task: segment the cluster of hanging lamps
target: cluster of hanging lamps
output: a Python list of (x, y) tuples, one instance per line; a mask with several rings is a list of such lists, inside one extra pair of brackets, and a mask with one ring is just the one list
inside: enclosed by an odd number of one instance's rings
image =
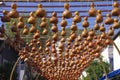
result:
[[(16, 18), (18, 19), (18, 23), (14, 22), (13, 23), (12, 27), (10, 28), (13, 33), (14, 31), (16, 40), (12, 42), (15, 44), (11, 45), (18, 50), (20, 58), (27, 63), (34, 70), (39, 74), (45, 77), (50, 80), (77, 80), (85, 69), (89, 66), (90, 62), (96, 58), (99, 58), (102, 51), (107, 45), (111, 44), (111, 38), (114, 34), (114, 29), (116, 29), (120, 28), (120, 23), (118, 18), (113, 19), (112, 16), (117, 16), (119, 19), (120, 14), (119, 3), (114, 1), (113, 8), (112, 12), (106, 15), (106, 19), (103, 19), (102, 12), (101, 10), (96, 10), (94, 6), (94, 3), (91, 3), (90, 7), (91, 7), (88, 12), (89, 17), (95, 17), (95, 23), (94, 27), (89, 30), (88, 29), (88, 28), (90, 24), (87, 16), (83, 18), (85, 19), (81, 22), (82, 20), (81, 16), (80, 16), (78, 11), (74, 12), (74, 17), (72, 18), (72, 14), (70, 10), (69, 9), (70, 7), (68, 3), (64, 3), (64, 9), (65, 9), (62, 14), (62, 19), (60, 23), (62, 29), (60, 35), (58, 35), (58, 25), (57, 27), (58, 22), (57, 13), (53, 12), (50, 19), (49, 18), (51, 25), (52, 23), (51, 31), (53, 32), (52, 37), (50, 37), (46, 40), (45, 47), (42, 46), (41, 39), (40, 31), (36, 28), (36, 24), (37, 24), (36, 18), (40, 18), (41, 19), (41, 23), (39, 25), (41, 29), (42, 27), (42, 35), (48, 35), (47, 24), (48, 24), (46, 20), (46, 12), (43, 8), (42, 4), (38, 4), (38, 8), (35, 12), (35, 15), (32, 11), (27, 21), (31, 26), (28, 28), (23, 21), (23, 19), (16, 10), (17, 6), (14, 2), (11, 6), (12, 10), (9, 12), (4, 10), (3, 13), (3, 17), (1, 18), (2, 22), (10, 22), (11, 17), (12, 18)], [(22, 44), (23, 38), (22, 40), (21, 35), (28, 35), (28, 33), (32, 33), (32, 38), (23, 48)], [(70, 36), (66, 36), (67, 32), (66, 31), (66, 27), (69, 23), (65, 20), (68, 19), (72, 19), (72, 25), (70, 27)], [(81, 34), (76, 34), (77, 29), (78, 31), (77, 23), (82, 23), (82, 25), (81, 25), (84, 29)], [(5, 34), (4, 24), (0, 29), (1, 34)], [(111, 25), (108, 32), (106, 32), (106, 28), (104, 26), (106, 25)], [(98, 30), (101, 34), (96, 33)]]

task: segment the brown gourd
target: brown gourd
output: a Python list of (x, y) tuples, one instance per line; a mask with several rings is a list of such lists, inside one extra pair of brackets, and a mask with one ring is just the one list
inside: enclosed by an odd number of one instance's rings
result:
[(30, 17), (29, 17), (27, 22), (30, 24), (35, 24), (36, 22), (36, 18), (35, 20), (34, 13), (32, 11), (30, 14)]
[(72, 17), (72, 14), (69, 10), (69, 5), (70, 4), (66, 3), (64, 5), (65, 10), (62, 15), (63, 17), (68, 19)]
[(89, 29), (91, 30), (87, 33), (91, 36), (94, 36), (95, 35), (95, 31), (94, 33), (93, 29)]
[(68, 23), (67, 22), (63, 16), (62, 19), (61, 24), (60, 22), (61, 27), (66, 27)]
[(104, 24), (101, 25), (99, 30), (102, 32), (105, 32), (106, 28), (105, 29)]
[(42, 28), (46, 28), (47, 24), (46, 19), (44, 16), (41, 20), (40, 28), (41, 27)]
[(82, 26), (85, 28), (89, 27), (88, 17), (84, 17), (84, 22), (83, 20)]
[(89, 16), (94, 17), (96, 16), (97, 11), (94, 7), (94, 3), (91, 3), (90, 6), (91, 7), (88, 12)]
[(102, 10), (98, 10), (97, 12), (96, 21), (97, 23), (101, 23), (103, 21), (103, 17), (101, 11)]
[(120, 28), (120, 23), (118, 19), (116, 18), (114, 19), (113, 28), (116, 29)]
[(107, 14), (106, 16), (106, 20), (103, 22), (107, 25), (109, 25), (113, 23), (115, 21), (111, 18), (111, 14)]
[(114, 34), (114, 29), (111, 27), (110, 27), (108, 32), (108, 36), (113, 36)]
[(57, 24), (53, 24), (51, 28), (52, 31), (54, 32), (58, 32), (58, 29)]
[(36, 31), (35, 23), (34, 25), (33, 23), (29, 30), (31, 34), (32, 33), (35, 33)]
[(112, 16), (119, 16), (120, 14), (119, 4), (116, 0), (113, 4), (114, 9), (111, 11)]
[(75, 15), (73, 19), (73, 23), (74, 22), (78, 23), (81, 22), (82, 18), (79, 16), (79, 12), (77, 11), (73, 14)]
[(1, 17), (1, 21), (4, 22), (10, 22), (10, 17), (8, 15), (8, 11), (4, 10), (3, 11), (3, 16)]
[(43, 8), (42, 4), (38, 4), (38, 8), (35, 13), (37, 17), (45, 17), (46, 16), (46, 12)]
[(19, 14), (16, 9), (17, 7), (18, 6), (14, 3), (12, 4), (11, 5), (12, 10), (8, 13), (8, 16), (11, 18), (18, 18), (19, 16)]
[(47, 35), (48, 33), (48, 31), (45, 27), (42, 33), (43, 35)]
[(54, 12), (53, 11), (52, 16), (50, 19), (50, 23), (57, 24), (58, 23), (57, 14), (58, 13)]
[(26, 35), (28, 34), (28, 30), (26, 25), (25, 25), (23, 30), (23, 34)]
[(17, 26), (19, 29), (24, 28), (23, 18), (21, 17), (19, 17), (19, 21), (17, 25)]
[(72, 31), (76, 31), (77, 30), (77, 26), (75, 22), (72, 22), (72, 24), (70, 28)]
[(83, 30), (81, 35), (83, 36), (81, 37), (85, 37), (84, 38), (88, 36), (88, 33), (87, 28), (83, 28), (85, 29)]
[(63, 36), (63, 38), (66, 34), (65, 30), (62, 30), (61, 32), (61, 36)]
[(57, 32), (53, 34), (52, 39), (55, 41), (59, 40), (58, 39), (58, 33)]
[(100, 27), (97, 21), (95, 21), (94, 30), (99, 30)]

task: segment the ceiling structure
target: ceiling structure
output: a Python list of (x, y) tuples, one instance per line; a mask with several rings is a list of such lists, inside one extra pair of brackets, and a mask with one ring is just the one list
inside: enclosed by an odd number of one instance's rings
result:
[[(58, 29), (61, 30), (60, 24), (59, 21), (60, 22), (62, 19), (61, 20), (63, 10), (64, 10), (63, 6), (66, 2), (70, 4), (70, 11), (72, 12), (72, 16), (74, 16), (74, 12), (77, 11), (81, 12), (80, 13), (80, 16), (83, 17), (87, 16), (89, 17), (88, 20), (92, 21), (90, 22), (90, 26), (89, 26), (90, 28), (94, 26), (95, 18), (91, 17), (88, 16), (88, 11), (90, 8), (90, 3), (95, 0), (78, 0), (83, 2), (75, 2), (72, 0), (72, 3), (70, 0), (68, 1), (62, 2), (61, 0), (57, 2), (52, 2), (51, 0), (47, 0), (49, 1), (45, 2), (46, 1), (42, 2), (18, 2), (23, 0), (19, 0), (15, 2), (16, 3), (18, 7), (17, 6), (17, 11), (22, 15), (24, 14), (27, 15), (23, 17), (29, 17), (29, 13), (32, 11), (33, 12), (37, 10), (37, 6), (39, 3), (43, 5), (43, 7), (46, 11), (47, 13), (47, 17), (50, 18), (52, 13), (52, 12), (56, 12), (57, 14), (58, 20), (59, 22), (58, 21), (59, 24), (58, 25)], [(94, 2), (95, 6), (95, 7), (98, 11), (99, 9), (102, 10), (102, 14), (104, 18), (106, 18), (106, 14), (111, 12), (111, 11), (113, 8), (112, 3), (113, 5), (114, 0), (111, 1), (107, 0), (106, 1), (102, 0), (98, 1), (98, 0)], [(7, 0), (7, 2), (4, 2), (4, 5), (1, 5), (0, 8), (1, 6), (0, 11), (0, 17), (2, 17), (3, 16), (2, 11), (5, 10), (10, 11), (11, 9), (10, 5), (12, 5), (10, 4), (14, 2), (12, 1), (16, 1), (14, 0)], [(72, 19), (67, 19), (68, 23), (69, 21), (67, 28), (69, 28), (72, 24)], [(81, 23), (80, 23), (76, 25), (79, 27), (77, 28), (82, 29)], [(36, 0), (25, 0), (28, 1), (38, 1)], [(6, 1), (6, 0), (2, 0), (5, 1)], [(12, 2), (8, 2), (10, 1), (11, 1)], [(120, 4), (120, 1), (118, 1), (119, 2)], [(0, 23), (2, 24), (1, 21)], [(110, 24), (109, 26), (111, 26)]]
[[(1, 0), (4, 1), (10, 2), (8, 1), (15, 2), (27, 2), (25, 1), (32, 2), (53, 2), (51, 1), (62, 2), (62, 1), (65, 2), (69, 2), (73, 1), (71, 2), (80, 1), (84, 1), (82, 2), (88, 1), (86, 2), (91, 1), (112, 1), (110, 0)], [(115, 0), (113, 1), (117, 1), (119, 0)]]

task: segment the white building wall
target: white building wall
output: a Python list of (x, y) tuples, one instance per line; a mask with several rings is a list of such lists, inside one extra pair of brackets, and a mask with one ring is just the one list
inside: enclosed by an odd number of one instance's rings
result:
[[(109, 51), (109, 47), (105, 48), (103, 51), (101, 55), (103, 56), (103, 60), (106, 62), (110, 63), (109, 60), (109, 56), (110, 58), (109, 54), (112, 53), (113, 53), (113, 70), (115, 70), (120, 69), (120, 56), (118, 52), (114, 46), (113, 44), (113, 51), (111, 51), (113, 52)], [(114, 41), (115, 43), (118, 47), (120, 50), (120, 36), (118, 36)]]
[[(114, 70), (120, 69), (120, 56), (118, 52), (114, 46), (113, 52), (113, 56), (114, 66)], [(118, 36), (114, 41), (120, 50), (120, 36)]]
[(103, 59), (103, 61), (110, 63), (109, 62), (109, 57), (108, 53), (109, 55), (108, 51), (108, 47), (104, 49), (101, 55), (102, 55)]
[(25, 70), (20, 70), (20, 75), (19, 80), (23, 80), (23, 78)]

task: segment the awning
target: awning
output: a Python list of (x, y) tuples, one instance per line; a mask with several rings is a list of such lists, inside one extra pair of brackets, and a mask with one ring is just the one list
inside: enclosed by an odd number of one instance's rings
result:
[[(110, 79), (118, 75), (120, 75), (120, 69), (113, 71), (109, 73), (108, 73), (107, 77), (109, 78), (107, 79)], [(105, 80), (106, 76), (102, 76), (104, 77), (100, 78), (100, 80)]]

